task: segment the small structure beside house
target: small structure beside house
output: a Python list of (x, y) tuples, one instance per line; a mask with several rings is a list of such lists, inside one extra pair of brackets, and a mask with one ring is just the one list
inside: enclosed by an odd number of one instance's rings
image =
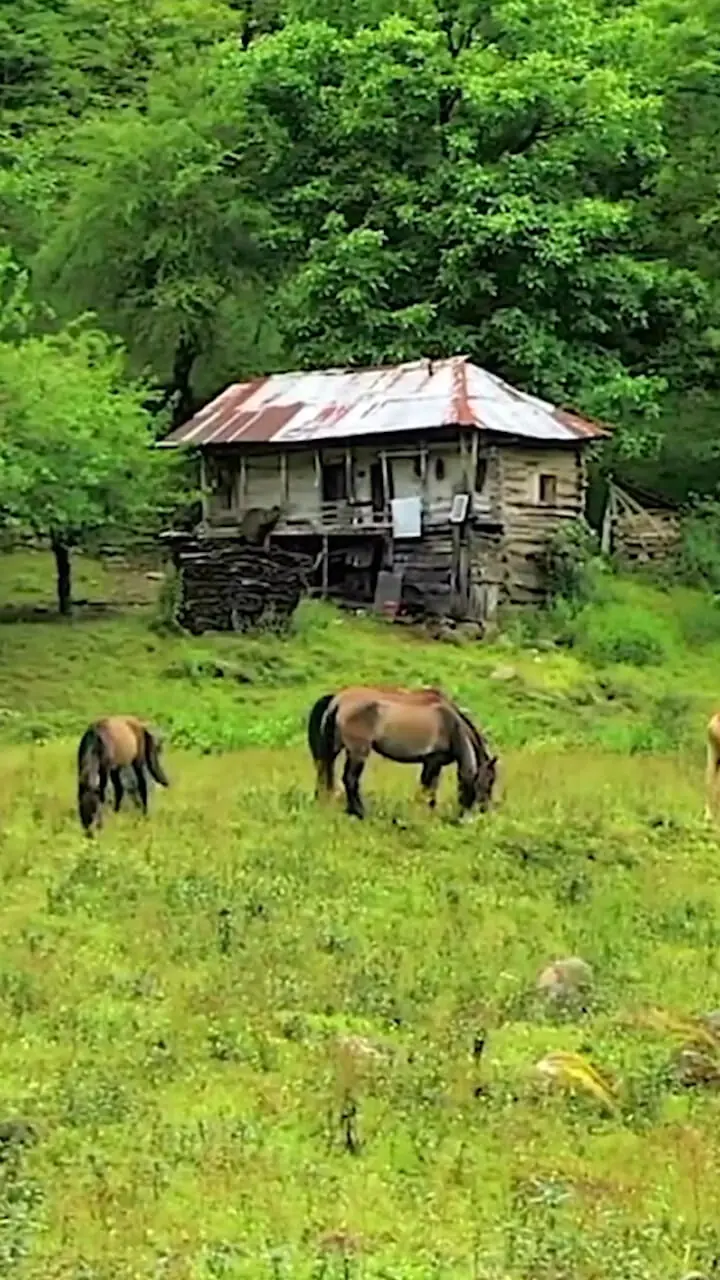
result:
[(675, 550), (680, 540), (680, 517), (677, 507), (659, 495), (635, 487), (621, 486), (609, 481), (608, 496), (601, 529), (601, 546), (604, 553), (614, 553), (625, 565), (655, 563), (663, 560)]
[(383, 596), (392, 604), (401, 600), (410, 610), (476, 620), (491, 619), (500, 602), (536, 603), (546, 594), (541, 554), (549, 536), (561, 523), (582, 518), (585, 504), (587, 448), (608, 433), (597, 424), (517, 390), (462, 356), (436, 362), (423, 360), (392, 367), (285, 373), (231, 386), (161, 442), (163, 448), (196, 447), (201, 454), (203, 513), (196, 539), (264, 540), (264, 545), (307, 554), (316, 567), (315, 590), (348, 600), (369, 603)]

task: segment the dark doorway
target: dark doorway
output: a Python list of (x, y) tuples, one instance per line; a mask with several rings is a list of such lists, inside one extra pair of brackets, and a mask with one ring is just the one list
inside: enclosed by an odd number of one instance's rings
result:
[(322, 467), (322, 502), (333, 502), (346, 500), (348, 496), (346, 470), (344, 462), (337, 463), (324, 463)]
[(391, 465), (389, 462), (387, 468), (389, 492), (385, 494), (385, 487), (382, 464), (378, 461), (371, 463), (370, 474), (372, 511), (384, 515), (386, 504), (394, 498), (394, 489)]

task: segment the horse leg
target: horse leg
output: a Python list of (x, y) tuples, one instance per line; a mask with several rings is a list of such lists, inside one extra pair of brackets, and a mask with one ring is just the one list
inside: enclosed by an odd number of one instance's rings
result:
[(431, 755), (424, 762), (421, 773), (420, 782), (421, 791), (428, 802), (428, 806), (431, 810), (435, 809), (437, 802), (437, 792), (443, 766), (442, 756)]
[(94, 823), (97, 829), (103, 828), (103, 808), (105, 801), (108, 778), (108, 772), (104, 765), (101, 765), (98, 771), (98, 802), (96, 810)]
[(148, 809), (148, 798), (147, 783), (142, 763), (137, 760), (133, 765), (133, 769), (137, 782), (138, 788), (143, 814), (147, 817)]
[(337, 754), (328, 759), (316, 762), (316, 785), (315, 796), (316, 800), (328, 800), (332, 797), (335, 788), (334, 767)]
[(720, 769), (720, 745), (717, 740), (716, 717), (713, 718), (708, 726), (705, 782), (706, 780), (706, 792), (705, 815), (707, 820), (714, 821), (717, 815), (718, 803), (718, 773)]
[(113, 787), (115, 799), (114, 808), (115, 812), (119, 811), (124, 794), (124, 790), (121, 777), (121, 773), (119, 768), (113, 768), (110, 772), (110, 777)]
[(365, 815), (364, 807), (359, 787), (360, 780), (366, 761), (366, 756), (352, 756), (346, 752), (346, 760), (343, 773), (343, 781), (346, 793), (346, 810), (349, 815), (363, 819)]

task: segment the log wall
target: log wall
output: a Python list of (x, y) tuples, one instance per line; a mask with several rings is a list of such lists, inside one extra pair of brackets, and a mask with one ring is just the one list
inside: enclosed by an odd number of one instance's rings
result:
[[(585, 507), (586, 481), (584, 457), (579, 449), (519, 448), (503, 450), (501, 459), (503, 504), (502, 513), (504, 529), (503, 566), (503, 597), (512, 604), (539, 603), (546, 595), (546, 584), (541, 562), (543, 552), (549, 538), (560, 525), (583, 517)], [(541, 477), (552, 477), (554, 501), (542, 501)]]

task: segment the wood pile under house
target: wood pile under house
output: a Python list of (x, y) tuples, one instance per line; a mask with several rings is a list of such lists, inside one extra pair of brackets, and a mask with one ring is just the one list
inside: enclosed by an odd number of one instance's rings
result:
[(213, 630), (247, 631), (262, 625), (282, 625), (292, 616), (302, 596), (309, 588), (313, 562), (310, 557), (276, 548), (265, 549), (222, 538), (181, 536), (170, 539), (175, 566), (181, 576), (182, 588), (177, 617), (180, 624), (194, 635)]
[[(195, 534), (197, 542), (225, 540), (236, 547), (262, 541), (267, 552), (300, 552), (316, 565), (311, 590), (349, 602), (478, 621), (492, 619), (500, 603), (538, 603), (547, 593), (542, 557), (549, 537), (562, 524), (584, 518), (587, 449), (607, 435), (606, 428), (515, 389), (462, 357), (434, 362), (424, 360), (387, 368), (288, 373), (230, 386), (159, 445), (199, 450), (204, 514)], [(187, 609), (201, 611), (201, 575), (190, 574), (186, 584)]]

